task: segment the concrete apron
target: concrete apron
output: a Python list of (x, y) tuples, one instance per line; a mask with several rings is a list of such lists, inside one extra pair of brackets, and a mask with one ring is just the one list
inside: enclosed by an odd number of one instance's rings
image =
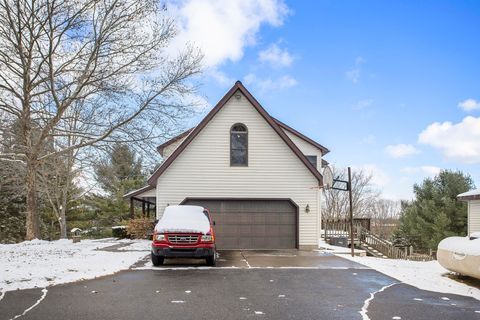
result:
[[(218, 252), (217, 267), (250, 268), (304, 268), (327, 269), (368, 268), (362, 265), (349, 260), (340, 258), (331, 254), (314, 251), (308, 251), (291, 249), (293, 250), (221, 250)], [(205, 261), (202, 259), (166, 259), (164, 265), (158, 268), (185, 267), (196, 267), (205, 266)]]

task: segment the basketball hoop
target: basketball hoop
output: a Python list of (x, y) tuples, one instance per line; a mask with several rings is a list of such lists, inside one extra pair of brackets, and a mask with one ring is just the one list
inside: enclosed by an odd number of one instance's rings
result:
[(332, 188), (333, 184), (333, 173), (330, 167), (326, 166), (323, 171), (322, 176), (323, 174), (323, 187), (324, 189), (328, 189)]

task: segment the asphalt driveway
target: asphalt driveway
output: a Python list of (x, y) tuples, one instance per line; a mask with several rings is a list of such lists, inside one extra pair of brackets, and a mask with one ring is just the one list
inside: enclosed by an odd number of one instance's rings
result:
[(25, 312), (21, 319), (250, 319), (369, 319), (480, 319), (480, 303), (475, 299), (420, 290), (404, 284), (398, 284), (396, 280), (358, 264), (338, 257), (317, 252), (283, 251), (233, 251), (220, 253), (219, 267), (213, 268), (194, 266), (200, 261), (192, 261), (189, 267), (172, 260), (162, 267), (156, 268), (142, 262), (133, 269), (97, 279), (46, 288), (49, 292), (38, 289), (8, 292), (0, 303), (0, 319), (10, 319)]

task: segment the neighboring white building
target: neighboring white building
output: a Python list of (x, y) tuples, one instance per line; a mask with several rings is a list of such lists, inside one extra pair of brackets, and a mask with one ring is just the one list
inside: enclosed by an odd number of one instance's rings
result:
[(475, 190), (469, 191), (458, 195), (457, 198), (463, 201), (467, 201), (468, 205), (468, 236), (474, 232), (480, 232), (480, 188)]
[(209, 209), (216, 224), (215, 229), (218, 249), (272, 249), (317, 247), (319, 238), (321, 190), (323, 183), (320, 168), (327, 163), (322, 158), (329, 150), (290, 127), (271, 117), (243, 85), (239, 80), (197, 126), (170, 140), (157, 148), (165, 160), (148, 181), (149, 185), (124, 196), (131, 199), (147, 200), (156, 205), (157, 218), (160, 218), (166, 206), (177, 204), (199, 204)]

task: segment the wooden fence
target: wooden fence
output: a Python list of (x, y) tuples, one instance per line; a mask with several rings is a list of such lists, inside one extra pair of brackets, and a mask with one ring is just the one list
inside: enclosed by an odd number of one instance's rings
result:
[[(350, 233), (350, 219), (323, 219), (321, 224), (323, 232), (322, 236), (327, 240), (333, 237), (341, 237), (345, 236), (348, 237)], [(354, 234), (358, 227), (362, 227), (363, 229), (370, 230), (371, 224), (370, 218), (354, 218), (353, 220), (354, 230)], [(355, 233), (354, 237), (358, 239)]]

